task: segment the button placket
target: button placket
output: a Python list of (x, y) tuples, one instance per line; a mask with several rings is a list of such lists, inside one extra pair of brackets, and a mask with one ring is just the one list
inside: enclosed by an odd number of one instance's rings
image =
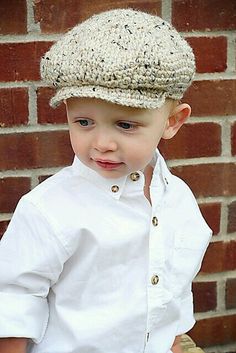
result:
[(150, 228), (149, 249), (149, 266), (148, 291), (148, 307), (147, 332), (150, 332), (153, 328), (153, 326), (161, 313), (162, 301), (162, 296), (163, 284), (161, 278), (163, 270), (163, 251), (162, 236), (159, 218), (159, 212), (155, 206), (151, 220)]

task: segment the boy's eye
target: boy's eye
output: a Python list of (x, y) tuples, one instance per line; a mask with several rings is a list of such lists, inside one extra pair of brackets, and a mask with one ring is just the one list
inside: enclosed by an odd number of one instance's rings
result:
[(125, 130), (130, 130), (134, 128), (135, 128), (135, 124), (134, 124), (130, 122), (119, 122), (117, 125), (121, 128)]
[(86, 119), (82, 118), (80, 119), (76, 119), (76, 121), (74, 122), (79, 123), (80, 126), (85, 127), (91, 126), (93, 123), (94, 122), (90, 119)]

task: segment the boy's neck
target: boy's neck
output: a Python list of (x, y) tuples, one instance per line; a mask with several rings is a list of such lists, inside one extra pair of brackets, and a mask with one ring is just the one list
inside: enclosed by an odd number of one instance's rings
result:
[(144, 194), (146, 198), (147, 198), (150, 203), (151, 203), (150, 192), (150, 188), (149, 188), (151, 183), (153, 172), (153, 167), (151, 165), (147, 165), (147, 166), (144, 171), (145, 181), (144, 190)]

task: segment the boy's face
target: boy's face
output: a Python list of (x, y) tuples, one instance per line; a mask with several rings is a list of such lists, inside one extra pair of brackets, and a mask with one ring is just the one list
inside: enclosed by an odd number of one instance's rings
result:
[(129, 174), (138, 170), (144, 170), (151, 160), (155, 149), (167, 128), (170, 111), (170, 104), (167, 103), (159, 109), (153, 110), (127, 107), (111, 103), (100, 99), (92, 98), (69, 98), (66, 103), (70, 135), (72, 147), (77, 157), (87, 166), (106, 178), (118, 178)]

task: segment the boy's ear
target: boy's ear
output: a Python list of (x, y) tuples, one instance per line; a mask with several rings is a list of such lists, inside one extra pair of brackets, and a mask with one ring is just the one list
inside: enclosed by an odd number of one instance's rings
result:
[(167, 121), (165, 129), (162, 136), (163, 139), (170, 139), (175, 136), (178, 131), (181, 127), (186, 121), (189, 117), (191, 113), (191, 108), (188, 104), (184, 103), (182, 103), (175, 107), (171, 113)]

